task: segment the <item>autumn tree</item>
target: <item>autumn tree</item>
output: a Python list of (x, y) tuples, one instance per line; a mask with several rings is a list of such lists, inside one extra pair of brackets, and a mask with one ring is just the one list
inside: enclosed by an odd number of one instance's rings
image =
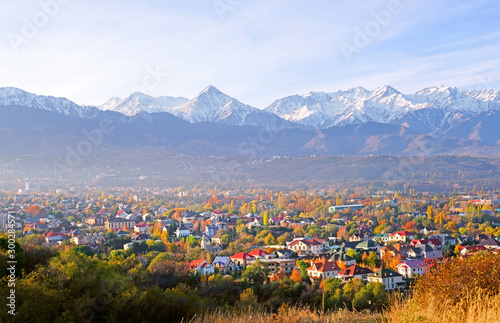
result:
[(295, 268), (292, 272), (290, 278), (293, 281), (297, 283), (301, 283), (302, 281), (302, 277), (301, 273), (299, 269)]

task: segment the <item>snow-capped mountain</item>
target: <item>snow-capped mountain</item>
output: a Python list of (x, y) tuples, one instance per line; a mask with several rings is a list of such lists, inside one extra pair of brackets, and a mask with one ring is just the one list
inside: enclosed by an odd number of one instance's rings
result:
[(245, 104), (221, 92), (215, 87), (211, 85), (206, 88), (193, 99), (184, 105), (177, 109), (175, 115), (192, 123), (207, 122), (214, 122), (240, 126), (247, 125), (264, 127), (268, 129), (281, 129), (291, 124), (272, 113), (255, 108)]
[(128, 116), (133, 116), (141, 112), (151, 113), (166, 112), (175, 114), (177, 108), (187, 103), (189, 100), (183, 97), (172, 97), (166, 96), (154, 97), (138, 92), (136, 92), (123, 99), (115, 97), (111, 98), (98, 108), (105, 111), (109, 110), (122, 113)]
[(99, 111), (96, 107), (81, 106), (65, 98), (37, 95), (17, 88), (9, 87), (4, 87), (0, 89), (0, 106), (21, 106), (51, 111), (64, 115), (83, 118), (87, 118), (94, 117)]
[(304, 95), (294, 95), (277, 100), (265, 109), (287, 120), (301, 124), (321, 128), (350, 124), (359, 124), (369, 122), (406, 124), (411, 123), (421, 123), (426, 125), (427, 130), (432, 130), (455, 123), (461, 119), (487, 111), (500, 110), (500, 96), (498, 91), (488, 90), (481, 91), (465, 90), (443, 86), (426, 88), (414, 94), (403, 94), (388, 85), (379, 88), (372, 92), (360, 87), (348, 90), (329, 93), (319, 92), (311, 92)]
[(0, 106), (21, 106), (49, 111), (68, 116), (90, 119), (99, 117), (104, 113), (108, 116), (123, 118), (139, 115), (151, 119), (160, 118), (156, 113), (167, 112), (191, 123), (212, 122), (235, 126), (256, 126), (274, 130), (289, 128), (318, 128), (325, 129), (336, 126), (363, 124), (370, 122), (401, 125), (419, 133), (440, 136), (456, 132), (448, 131), (472, 117), (484, 118), (490, 111), (500, 111), (500, 91), (490, 90), (461, 90), (454, 87), (436, 86), (423, 89), (413, 94), (404, 94), (387, 85), (372, 91), (359, 87), (343, 91), (328, 92), (310, 92), (304, 95), (294, 95), (279, 99), (263, 110), (249, 106), (223, 93), (213, 86), (209, 86), (191, 100), (181, 97), (154, 97), (141, 93), (134, 93), (123, 99), (113, 97), (98, 107), (81, 106), (65, 98), (37, 95), (13, 87), (0, 88)]

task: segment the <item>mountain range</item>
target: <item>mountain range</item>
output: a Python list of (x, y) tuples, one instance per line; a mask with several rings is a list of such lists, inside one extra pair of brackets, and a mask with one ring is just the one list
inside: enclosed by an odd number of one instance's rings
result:
[(199, 155), (248, 155), (254, 157), (260, 155), (302, 155), (313, 154), (336, 155), (421, 155), (454, 154), (500, 156), (500, 134), (496, 129), (500, 121), (500, 92), (493, 90), (461, 90), (454, 87), (430, 87), (412, 94), (404, 94), (389, 86), (383, 86), (373, 91), (358, 87), (344, 91), (328, 92), (310, 92), (304, 95), (294, 95), (279, 99), (264, 109), (249, 106), (225, 94), (213, 86), (209, 86), (192, 99), (165, 96), (152, 97), (142, 93), (134, 93), (125, 98), (111, 98), (99, 106), (82, 106), (64, 98), (37, 95), (15, 88), (0, 88), (0, 153), (9, 154), (28, 152), (36, 154), (43, 147), (50, 147), (52, 142), (57, 144), (49, 150), (63, 154), (65, 146), (72, 146), (87, 131), (96, 128), (101, 120), (106, 119), (113, 123), (114, 131), (102, 139), (109, 149), (129, 149), (133, 147), (162, 147), (172, 152)]

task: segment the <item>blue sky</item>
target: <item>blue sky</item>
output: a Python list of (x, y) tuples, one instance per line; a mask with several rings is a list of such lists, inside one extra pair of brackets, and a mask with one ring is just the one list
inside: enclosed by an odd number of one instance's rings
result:
[(460, 88), (500, 89), (500, 2), (493, 0), (455, 1), (334, 1), (330, 0), (300, 1), (291, 0), (275, 1), (248, 0), (166, 1), (141, 0), (129, 1), (60, 0), (18, 1), (0, 0), (0, 86), (16, 86), (33, 93), (66, 97), (80, 104), (100, 104), (112, 96), (123, 97), (136, 90), (155, 96), (163, 95), (193, 97), (210, 84), (248, 104), (261, 108), (286, 95), (306, 93), (310, 91), (332, 91), (359, 86), (372, 90), (388, 83), (404, 93), (411, 93), (432, 85), (456, 86)]

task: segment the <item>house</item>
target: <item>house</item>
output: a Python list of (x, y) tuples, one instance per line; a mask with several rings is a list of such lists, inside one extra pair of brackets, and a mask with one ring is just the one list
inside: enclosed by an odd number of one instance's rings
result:
[(147, 233), (137, 233), (137, 232), (133, 234), (131, 238), (132, 242), (139, 242), (151, 240), (151, 236)]
[(381, 269), (376, 272), (371, 274), (367, 276), (368, 282), (378, 282), (384, 285), (386, 290), (390, 291), (395, 290), (404, 290), (406, 286), (404, 279), (403, 281), (403, 276), (399, 273), (391, 269)]
[(247, 266), (247, 262), (250, 262), (256, 259), (251, 255), (247, 253), (243, 252), (240, 252), (230, 257), (230, 258), (237, 266), (241, 267), (245, 267)]
[(319, 239), (313, 238), (315, 239), (296, 238), (291, 242), (287, 243), (288, 248), (294, 251), (300, 255), (304, 255), (311, 254), (318, 255), (324, 252), (324, 248), (323, 239)]
[(393, 245), (387, 245), (379, 249), (380, 255), (381, 260), (386, 254), (393, 257), (397, 257), (399, 256), (403, 258), (409, 257), (408, 256), (408, 252), (411, 248), (410, 245), (402, 243), (397, 243)]
[(189, 237), (191, 234), (191, 230), (184, 226), (182, 226), (176, 229), (175, 234), (177, 238), (184, 237)]
[(269, 269), (271, 274), (276, 274), (282, 272), (286, 273), (287, 274), (291, 274), (295, 267), (296, 260), (294, 259), (286, 259), (272, 258), (268, 258), (266, 259), (260, 259), (261, 263), (267, 264), (268, 268)]
[(427, 259), (433, 259), (442, 258), (442, 250), (432, 246), (431, 244), (418, 244), (415, 246), (410, 248), (408, 252), (408, 257), (417, 258), (422, 257), (420, 258)]
[(212, 253), (216, 253), (221, 251), (221, 247), (216, 245), (214, 247), (211, 243), (210, 240), (204, 233), (201, 238), (201, 245), (200, 243), (201, 248), (206, 250)]
[(487, 249), (500, 249), (500, 243), (498, 240), (491, 238), (483, 240), (477, 245), (483, 246)]
[(390, 234), (389, 235), (389, 241), (400, 241), (404, 242), (413, 240), (415, 237), (415, 235), (414, 234), (407, 231), (397, 231), (397, 232)]
[(355, 264), (356, 263), (356, 259), (348, 255), (347, 256), (346, 250), (344, 247), (340, 247), (335, 253), (333, 253), (329, 260), (329, 261), (334, 262), (342, 261), (346, 266), (351, 266)]
[(232, 272), (234, 271), (236, 266), (234, 262), (229, 258), (231, 257), (223, 256), (216, 256), (212, 264), (215, 268), (224, 273)]
[(192, 270), (197, 271), (203, 275), (210, 275), (214, 273), (214, 269), (213, 265), (209, 263), (205, 260), (194, 260), (189, 264), (189, 268)]
[(268, 253), (265, 251), (259, 249), (255, 249), (248, 253), (248, 254), (252, 256), (256, 259), (271, 259), (276, 258), (276, 254), (272, 253)]
[(74, 235), (71, 239), (72, 242), (76, 245), (95, 245), (105, 240), (102, 233), (100, 232), (98, 233), (91, 233), (78, 235)]
[(118, 230), (116, 233), (117, 236), (120, 237), (128, 236), (130, 235), (129, 232), (122, 230)]
[(344, 282), (350, 281), (351, 280), (355, 278), (358, 278), (363, 280), (366, 281), (369, 274), (373, 273), (373, 271), (368, 268), (358, 266), (356, 264), (349, 267), (340, 271), (336, 277), (340, 279)]
[(205, 232), (204, 230), (205, 235), (209, 238), (211, 238), (216, 235), (218, 230), (219, 230), (218, 226), (213, 224), (209, 224), (205, 226)]
[(428, 272), (429, 268), (429, 266), (425, 261), (416, 259), (417, 260), (407, 260), (398, 264), (397, 267), (398, 272), (404, 277), (407, 278), (413, 278)]
[(307, 269), (308, 276), (312, 279), (322, 279), (335, 278), (339, 274), (341, 270), (336, 263), (325, 259), (320, 259), (322, 260), (317, 260), (312, 263)]
[[(105, 226), (105, 221), (103, 217), (99, 216), (93, 216), (95, 217), (91, 217), (87, 218), (86, 223), (91, 226)], [(98, 214), (101, 214), (99, 210)]]
[(141, 234), (145, 234), (148, 233), (151, 227), (151, 225), (144, 222), (139, 222), (141, 223), (137, 223), (134, 227), (134, 231)]
[(384, 233), (385, 234), (378, 234), (372, 237), (372, 240), (376, 241), (380, 241), (385, 242), (389, 241), (389, 235)]
[(282, 248), (284, 249), (279, 249), (276, 251), (278, 255), (278, 258), (285, 259), (289, 259), (294, 257), (294, 252), (292, 250), (286, 249)]
[(367, 252), (373, 251), (377, 253), (378, 253), (379, 249), (379, 245), (375, 242), (372, 240), (365, 240), (363, 241), (358, 243), (355, 247), (356, 251), (361, 252)]
[(349, 242), (359, 242), (363, 240), (364, 240), (365, 235), (361, 235), (360, 233), (354, 233), (353, 235), (349, 237)]
[(67, 237), (63, 234), (59, 234), (55, 233), (51, 235), (48, 234), (46, 237), (46, 242), (51, 246), (58, 244), (59, 244)]
[(475, 246), (461, 246), (460, 249), (460, 255), (463, 256), (474, 253), (480, 251), (484, 251), (488, 249), (483, 245), (477, 245)]
[(269, 219), (269, 225), (279, 225), (284, 219), (281, 217), (273, 217)]
[(222, 234), (221, 232), (217, 232), (211, 239), (212, 246), (213, 245), (219, 245), (220, 247), (221, 243), (221, 238)]
[(427, 239), (415, 239), (411, 240), (410, 244), (411, 246), (415, 246), (418, 244), (425, 245), (423, 244), (428, 244), (432, 246), (433, 247), (439, 247), (439, 249), (442, 245), (442, 243), (440, 239), (436, 238), (431, 238)]

